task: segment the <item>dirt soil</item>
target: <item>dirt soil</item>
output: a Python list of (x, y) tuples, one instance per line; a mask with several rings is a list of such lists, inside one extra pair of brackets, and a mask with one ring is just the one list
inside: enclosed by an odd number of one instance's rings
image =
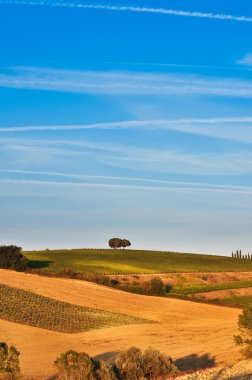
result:
[(252, 287), (248, 288), (234, 289), (232, 289), (215, 291), (205, 292), (193, 294), (193, 297), (200, 298), (206, 300), (223, 299), (232, 297), (237, 296), (239, 297), (244, 296), (252, 296)]
[(60, 333), (0, 320), (0, 340), (16, 346), (21, 351), (21, 366), (26, 378), (31, 377), (35, 379), (47, 379), (54, 373), (53, 364), (54, 359), (61, 353), (71, 348), (80, 351), (84, 351), (91, 355), (107, 360), (112, 360), (117, 352), (130, 346), (135, 345), (143, 349), (151, 345), (176, 359), (180, 359), (179, 363), (193, 363), (201, 367), (216, 364), (220, 365), (233, 363), (241, 358), (238, 348), (234, 345), (233, 336), (237, 331), (237, 320), (241, 310), (174, 299), (135, 295), (84, 281), (59, 278), (51, 278), (5, 270), (0, 270), (0, 283), (32, 291), (45, 296), (79, 305), (102, 309), (150, 319), (159, 323), (153, 324), (131, 325), (104, 329), (75, 334), (68, 334)]
[(252, 272), (217, 272), (215, 273), (204, 272), (200, 273), (178, 273), (156, 274), (149, 274), (129, 275), (125, 275), (109, 276), (118, 280), (123, 284), (132, 283), (133, 281), (137, 282), (142, 283), (149, 281), (153, 278), (159, 276), (166, 284), (177, 285), (183, 285), (206, 284), (213, 284), (229, 282), (242, 281), (247, 281), (252, 280)]
[(246, 361), (241, 361), (241, 362), (231, 366), (225, 367), (214, 368), (203, 371), (199, 371), (192, 374), (187, 375), (180, 377), (175, 377), (179, 380), (252, 380), (252, 360), (248, 360)]

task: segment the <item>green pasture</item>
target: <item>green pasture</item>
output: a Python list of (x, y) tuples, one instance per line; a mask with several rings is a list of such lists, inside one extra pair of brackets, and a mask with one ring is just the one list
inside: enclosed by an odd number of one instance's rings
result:
[(94, 274), (116, 274), (149, 273), (178, 272), (211, 272), (242, 271), (252, 271), (252, 260), (241, 259), (237, 259), (229, 257), (200, 254), (167, 252), (161, 251), (129, 250), (92, 249), (74, 249), (70, 250), (56, 250), (34, 251), (24, 252), (25, 256), (30, 260), (30, 268), (45, 269), (46, 271), (59, 272), (65, 269), (70, 269), (77, 273)]

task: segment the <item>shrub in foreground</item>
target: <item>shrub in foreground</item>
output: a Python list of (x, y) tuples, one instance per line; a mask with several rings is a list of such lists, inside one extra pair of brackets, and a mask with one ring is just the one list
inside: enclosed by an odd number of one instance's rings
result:
[(84, 353), (79, 353), (73, 350), (70, 350), (65, 353), (55, 360), (54, 365), (58, 373), (59, 379), (64, 380), (113, 380), (112, 374), (110, 373), (110, 369), (103, 363), (90, 358), (88, 354)]
[(119, 354), (116, 359), (115, 366), (115, 372), (117, 373), (118, 379), (123, 380), (135, 380), (154, 379), (160, 376), (176, 373), (176, 368), (173, 364), (171, 358), (164, 355), (157, 350), (150, 347), (143, 352), (138, 348), (132, 347), (127, 350)]
[(11, 269), (19, 271), (24, 271), (26, 268), (28, 263), (28, 259), (24, 256), (22, 254), (22, 249), (23, 248), (12, 245), (8, 246), (0, 246), (0, 268), (7, 269)]
[(245, 357), (250, 358), (252, 357), (252, 308), (246, 308), (239, 317), (238, 321), (238, 325), (240, 330), (241, 335), (235, 336), (234, 337), (235, 343), (243, 348), (242, 350)]
[(3, 343), (0, 343), (0, 379), (3, 380), (13, 380), (18, 378), (20, 373), (19, 356), (20, 354), (14, 346), (9, 346), (5, 343), (1, 342)]
[(70, 350), (60, 356), (54, 363), (58, 373), (59, 379), (64, 380), (139, 380), (154, 379), (164, 375), (168, 375), (176, 373), (176, 368), (173, 364), (171, 358), (168, 357), (162, 354), (157, 350), (149, 348), (143, 353), (138, 347), (132, 347), (120, 353), (116, 358), (114, 365), (110, 368), (104, 363), (90, 357), (85, 353), (80, 353)]

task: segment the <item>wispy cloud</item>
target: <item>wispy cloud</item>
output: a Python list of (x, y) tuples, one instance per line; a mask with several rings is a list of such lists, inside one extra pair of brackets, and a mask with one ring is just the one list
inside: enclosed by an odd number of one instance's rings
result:
[(213, 184), (201, 182), (181, 181), (173, 181), (158, 179), (138, 177), (128, 177), (116, 176), (94, 175), (89, 175), (77, 174), (61, 172), (37, 171), (31, 170), (9, 169), (0, 169), (0, 173), (9, 174), (19, 174), (54, 177), (85, 180), (102, 180), (117, 181), (136, 182), (153, 184), (168, 185), (173, 185), (186, 186), (207, 188), (233, 190), (252, 190), (252, 188), (244, 186), (231, 185)]
[(227, 185), (219, 184), (212, 184), (204, 182), (178, 181), (172, 181), (160, 179), (137, 177), (108, 176), (102, 175), (87, 175), (70, 173), (60, 172), (37, 171), (14, 169), (0, 169), (0, 173), (9, 174), (18, 174), (33, 175), (64, 178), (84, 180), (97, 180), (120, 181), (125, 181), (131, 183), (137, 182), (138, 183), (142, 183), (162, 185), (179, 186), (182, 188), (187, 187), (191, 189), (202, 190), (206, 189), (209, 191), (214, 190), (212, 191), (221, 190), (235, 192), (239, 191), (244, 192), (252, 192), (252, 188), (248, 186)]
[(126, 12), (133, 12), (148, 13), (175, 16), (202, 18), (218, 20), (234, 21), (243, 22), (252, 22), (252, 17), (231, 15), (227, 14), (221, 14), (209, 13), (194, 11), (189, 11), (177, 10), (165, 8), (142, 7), (130, 6), (113, 5), (103, 4), (91, 4), (87, 2), (73, 1), (54, 1), (46, 2), (48, 1), (20, 0), (0, 0), (0, 4), (17, 5), (29, 5), (36, 6), (55, 7), (99, 10)]
[[(250, 187), (220, 186), (204, 185), (207, 187), (197, 187), (196, 184), (191, 187), (179, 186), (181, 187), (167, 186), (152, 186), (140, 185), (124, 184), (92, 183), (75, 182), (63, 181), (58, 181), (30, 179), (21, 179), (5, 178), (1, 178), (0, 183), (5, 184), (27, 185), (31, 185), (61, 187), (77, 187), (112, 189), (142, 190), (158, 191), (187, 192), (208, 192), (229, 193), (248, 194), (252, 194), (252, 188)], [(187, 185), (191, 185), (188, 182)]]
[(145, 95), (149, 96), (162, 95), (203, 95), (237, 97), (248, 98), (252, 98), (252, 81), (243, 79), (234, 78), (208, 77), (196, 75), (186, 75), (170, 73), (169, 74), (129, 72), (111, 71), (79, 71), (29, 67), (19, 67), (3, 71), (0, 75), (0, 87), (23, 89), (55, 91), (81, 93), (95, 95)]
[(169, 173), (174, 173), (200, 175), (222, 175), (222, 176), (247, 174), (252, 172), (252, 155), (250, 151), (243, 151), (209, 152), (189, 152), (179, 148), (170, 147), (164, 148), (142, 147), (136, 146), (85, 140), (71, 141), (73, 140), (61, 140), (49, 139), (47, 140), (23, 139), (18, 138), (15, 142), (13, 139), (1, 140), (2, 149), (10, 155), (14, 156), (16, 164), (20, 159), (28, 165), (31, 165), (31, 158), (36, 157), (36, 163), (39, 165), (43, 164), (45, 155), (47, 158), (49, 153), (50, 162), (64, 163), (67, 156), (67, 162), (74, 164), (76, 157), (85, 155), (86, 159), (93, 163), (95, 162), (104, 166), (144, 172)]
[(76, 131), (92, 129), (110, 130), (113, 129), (131, 129), (140, 128), (157, 130), (158, 129), (177, 131), (183, 133), (199, 135), (248, 143), (252, 143), (252, 117), (218, 117), (216, 118), (195, 118), (152, 120), (130, 120), (122, 121), (104, 122), (87, 124), (71, 125), (46, 125), (9, 127), (0, 127), (0, 133), (20, 133), (31, 132), (50, 131), (54, 132), (69, 131)]
[(247, 54), (241, 59), (237, 61), (238, 64), (246, 66), (252, 66), (252, 53), (249, 53)]

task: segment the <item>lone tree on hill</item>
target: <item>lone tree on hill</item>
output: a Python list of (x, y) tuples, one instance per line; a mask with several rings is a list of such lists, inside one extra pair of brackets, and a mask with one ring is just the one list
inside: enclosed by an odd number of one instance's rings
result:
[(123, 249), (127, 247), (130, 247), (131, 246), (131, 242), (129, 240), (123, 239), (121, 245), (123, 248)]
[(123, 249), (127, 247), (131, 246), (131, 244), (129, 240), (117, 238), (113, 238), (109, 240), (108, 243), (110, 247), (111, 248), (115, 249), (119, 248), (123, 248)]
[(114, 249), (121, 248), (122, 240), (119, 238), (114, 238), (110, 239), (108, 243), (111, 249), (112, 248)]

